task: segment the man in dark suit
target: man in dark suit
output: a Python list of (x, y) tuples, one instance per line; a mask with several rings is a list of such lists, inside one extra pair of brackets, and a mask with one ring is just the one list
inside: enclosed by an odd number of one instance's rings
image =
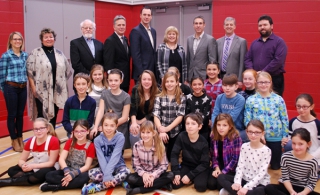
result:
[(88, 19), (87, 19), (80, 23), (81, 33), (82, 31), (82, 36), (78, 38), (71, 41), (70, 44), (70, 55), (72, 66), (74, 70), (74, 75), (81, 72), (83, 73), (90, 74), (91, 67), (95, 64), (99, 64), (103, 65), (103, 43), (93, 38), (94, 31), (96, 30), (96, 24), (92, 21)]
[(106, 70), (107, 71), (114, 68), (120, 69), (123, 72), (124, 76), (123, 81), (120, 87), (123, 90), (127, 92), (129, 91), (130, 81), (130, 50), (127, 39), (124, 35), (124, 34), (126, 30), (126, 19), (122, 15), (119, 15), (115, 16), (113, 24), (114, 32), (111, 36), (106, 39), (104, 45), (104, 56), (103, 54), (104, 62), (104, 66)]
[(237, 74), (239, 82), (238, 83), (239, 88), (242, 88), (242, 74), (245, 68), (244, 61), (245, 55), (247, 51), (247, 41), (243, 38), (238, 36), (233, 32), (236, 28), (236, 23), (235, 19), (231, 17), (227, 17), (224, 22), (225, 35), (217, 40), (218, 57), (220, 69), (220, 74), (221, 80), (225, 74)]
[(216, 40), (212, 36), (205, 33), (204, 32), (205, 25), (205, 21), (203, 16), (198, 16), (194, 18), (193, 25), (195, 32), (195, 34), (188, 37), (187, 40), (187, 52), (186, 57), (188, 72), (188, 82), (190, 82), (192, 77), (199, 76), (206, 80), (206, 66), (208, 61), (213, 62), (217, 61), (217, 51)]
[(150, 23), (152, 18), (152, 13), (151, 8), (147, 7), (143, 7), (140, 13), (141, 23), (130, 31), (130, 48), (132, 57), (133, 65), (132, 77), (135, 81), (137, 83), (139, 77), (144, 70), (150, 70), (156, 73), (156, 78), (158, 75), (156, 72), (156, 33), (155, 29), (150, 27)]

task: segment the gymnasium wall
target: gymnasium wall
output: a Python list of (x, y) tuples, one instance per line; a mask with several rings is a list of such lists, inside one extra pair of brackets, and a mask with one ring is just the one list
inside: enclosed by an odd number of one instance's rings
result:
[(284, 97), (288, 110), (295, 110), (295, 99), (299, 93), (310, 93), (313, 97), (316, 104), (320, 103), (320, 91), (318, 87), (320, 82), (320, 38), (319, 34), (320, 30), (320, 18), (319, 13), (320, 5), (320, 1), (245, 1), (213, 0), (213, 35), (217, 38), (224, 35), (223, 25), (224, 17), (231, 16), (236, 19), (236, 34), (248, 40), (248, 48), (252, 41), (259, 37), (257, 22), (258, 18), (263, 14), (267, 14), (272, 17), (274, 24), (274, 33), (284, 39), (288, 47), (288, 52), (285, 69), (287, 71), (285, 75), (285, 86)]
[[(320, 93), (317, 86), (320, 81), (320, 58), (318, 57), (320, 53), (320, 39), (319, 35), (320, 29), (320, 18), (318, 12), (320, 8), (320, 1), (286, 1), (282, 2), (274, 1), (245, 1), (213, 0), (212, 5), (213, 16), (212, 23), (212, 30), (214, 38), (218, 38), (224, 35), (223, 24), (223, 20), (228, 16), (236, 17), (237, 23), (237, 27), (236, 31), (237, 35), (246, 38), (249, 46), (253, 40), (259, 37), (257, 26), (257, 20), (261, 14), (270, 14), (274, 21), (274, 33), (280, 36), (286, 41), (288, 48), (288, 54), (286, 63), (285, 86), (284, 98), (287, 104), (288, 110), (294, 110), (294, 104), (295, 98), (298, 94), (303, 92), (312, 94), (316, 104), (320, 102)], [(119, 4), (100, 2), (95, 2), (95, 20), (97, 24), (96, 38), (100, 40), (104, 40), (113, 33), (112, 21), (115, 15), (120, 14), (125, 16), (127, 20), (127, 30), (125, 35), (128, 36), (131, 29), (137, 25), (140, 21), (139, 14), (142, 6), (132, 6)], [(13, 31), (19, 31), (24, 34), (23, 0), (0, 0), (0, 35), (0, 53), (6, 52), (6, 45), (9, 33)], [(2, 128), (0, 135), (7, 134), (5, 123), (7, 115), (5, 103), (2, 92), (0, 92), (0, 125)], [(294, 116), (289, 113), (290, 117)]]
[[(8, 39), (10, 33), (14, 31), (18, 31), (22, 33), (23, 36), (24, 32), (24, 25), (23, 4), (23, 0), (1, 0), (0, 3), (0, 27), (1, 25), (0, 32), (0, 55), (6, 51), (6, 47)], [(2, 92), (0, 92), (0, 121), (4, 121), (7, 117), (7, 113), (6, 108), (4, 97)], [(26, 116), (27, 112), (25, 109), (25, 114)]]

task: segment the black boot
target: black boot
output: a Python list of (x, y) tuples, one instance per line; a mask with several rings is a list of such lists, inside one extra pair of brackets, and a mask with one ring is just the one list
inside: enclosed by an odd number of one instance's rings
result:
[(1, 179), (0, 182), (0, 187), (11, 186), (28, 186), (32, 185), (28, 182), (28, 177), (24, 176), (16, 178), (11, 178)]

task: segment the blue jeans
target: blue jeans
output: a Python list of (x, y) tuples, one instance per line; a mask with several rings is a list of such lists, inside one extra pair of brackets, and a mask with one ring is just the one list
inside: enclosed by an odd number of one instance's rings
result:
[(284, 147), (284, 152), (291, 151), (292, 149), (292, 140), (289, 140), (285, 146)]
[(22, 88), (18, 88), (11, 86), (6, 83), (5, 82), (3, 91), (7, 109), (8, 116), (7, 119), (7, 126), (11, 139), (17, 139), (18, 137), (22, 137), (23, 127), (23, 115), (26, 103), (27, 97), (27, 89), (26, 87)]

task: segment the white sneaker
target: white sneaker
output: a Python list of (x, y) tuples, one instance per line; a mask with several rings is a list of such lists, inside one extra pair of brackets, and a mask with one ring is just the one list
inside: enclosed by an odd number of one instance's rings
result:
[(219, 191), (219, 195), (230, 195), (228, 191), (223, 188)]

